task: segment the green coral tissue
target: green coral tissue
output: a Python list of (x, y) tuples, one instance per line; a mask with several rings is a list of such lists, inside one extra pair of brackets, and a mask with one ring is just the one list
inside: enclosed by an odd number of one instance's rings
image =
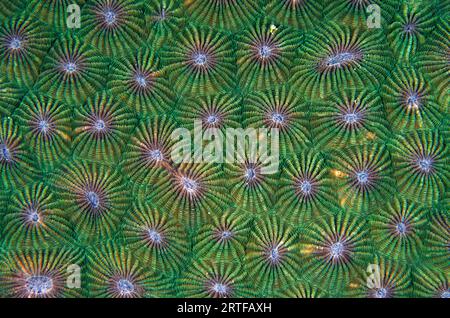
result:
[(22, 0), (0, 0), (0, 298), (124, 297), (155, 298), (201, 297), (232, 298), (450, 297), (450, 0)]

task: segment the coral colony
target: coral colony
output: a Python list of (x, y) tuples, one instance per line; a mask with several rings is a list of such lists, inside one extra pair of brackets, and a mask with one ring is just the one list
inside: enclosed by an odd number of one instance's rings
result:
[[(450, 63), (450, 0), (67, 0), (0, 0), (0, 297), (247, 297), (377, 297), (450, 297), (450, 120), (449, 113)], [(203, 310), (184, 303), (178, 311)]]

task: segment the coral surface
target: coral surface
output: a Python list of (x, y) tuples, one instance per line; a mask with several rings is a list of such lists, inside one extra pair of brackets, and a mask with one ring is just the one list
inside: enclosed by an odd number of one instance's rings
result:
[(308, 298), (325, 297), (450, 297), (450, 144), (450, 0), (22, 0), (0, 0), (0, 297), (97, 297), (101, 298), (168, 297), (250, 298), (255, 297)]

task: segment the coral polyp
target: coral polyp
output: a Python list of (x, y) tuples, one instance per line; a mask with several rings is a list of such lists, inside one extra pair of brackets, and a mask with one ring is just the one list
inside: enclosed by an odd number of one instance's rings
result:
[(146, 15), (147, 25), (149, 29), (149, 41), (157, 47), (161, 46), (171, 39), (172, 39), (176, 32), (184, 26), (183, 7), (177, 0), (151, 0), (145, 2), (144, 8), (148, 14)]
[(120, 102), (105, 94), (106, 93), (102, 93), (87, 99), (86, 103), (76, 109), (74, 136), (75, 152), (81, 156), (87, 158), (97, 158), (107, 160), (114, 160), (121, 154), (124, 143), (127, 138), (136, 125), (136, 119), (133, 112), (122, 106)]
[(185, 297), (206, 298), (239, 298), (248, 297), (253, 294), (245, 280), (245, 274), (242, 269), (238, 264), (231, 262), (219, 262), (208, 260), (198, 262), (179, 280), (178, 284), (181, 291), (181, 296)]
[(376, 140), (384, 139), (388, 134), (388, 122), (386, 121), (384, 111), (379, 96), (375, 93), (364, 91), (351, 90), (341, 91), (329, 97), (329, 101), (323, 102), (318, 102), (313, 104), (313, 111), (311, 120), (313, 143), (331, 149), (335, 147), (342, 148), (354, 145), (369, 143)]
[(284, 167), (278, 183), (276, 210), (287, 218), (291, 218), (296, 221), (304, 222), (316, 216), (330, 212), (337, 206), (337, 197), (333, 189), (333, 185), (329, 169), (326, 165), (324, 158), (319, 153), (310, 152), (300, 154), (296, 157), (290, 158)]
[(160, 178), (155, 185), (155, 190), (153, 194), (159, 205), (163, 206), (176, 215), (179, 221), (187, 224), (191, 227), (195, 227), (210, 219), (209, 215), (214, 213), (219, 206), (225, 206), (229, 203), (229, 199), (226, 193), (222, 177), (222, 171), (218, 166), (211, 163), (183, 163), (172, 166), (169, 176)]
[(358, 278), (354, 280), (349, 284), (349, 288), (347, 296), (371, 298), (403, 298), (410, 297), (411, 295), (412, 286), (410, 278), (411, 274), (409, 269), (382, 257), (375, 257), (371, 264), (373, 265), (367, 269), (370, 275), (368, 278), (367, 273), (361, 272)]
[(193, 250), (195, 254), (200, 258), (204, 258), (218, 260), (223, 260), (231, 262), (241, 259), (245, 254), (244, 249), (252, 224), (252, 220), (248, 212), (239, 208), (229, 208), (220, 215), (213, 215), (210, 223), (201, 227), (196, 234)]
[(181, 106), (177, 111), (177, 118), (183, 126), (191, 130), (194, 129), (195, 122), (198, 121), (204, 129), (215, 128), (225, 131), (228, 128), (236, 128), (240, 126), (239, 120), (240, 118), (240, 104), (241, 100), (236, 96), (229, 94), (219, 94), (201, 97), (189, 98), (183, 102)]
[(279, 84), (288, 80), (290, 69), (293, 65), (293, 59), (295, 56), (295, 51), (299, 44), (299, 34), (295, 31), (281, 25), (277, 26), (259, 20), (254, 27), (244, 32), (238, 37), (237, 50), (238, 77), (241, 79), (240, 86), (246, 89), (253, 87), (257, 89), (266, 88)]
[(67, 215), (71, 220), (75, 228), (78, 239), (83, 242), (88, 242), (98, 240), (110, 235), (116, 230), (120, 217), (128, 207), (128, 203), (125, 191), (125, 185), (121, 179), (118, 171), (102, 165), (85, 161), (80, 161), (76, 162), (69, 162), (56, 174), (55, 179), (56, 185), (60, 193), (59, 202), (64, 205)]
[(71, 266), (80, 270), (82, 263), (82, 255), (78, 250), (60, 249), (49, 248), (45, 249), (26, 249), (18, 251), (12, 251), (7, 254), (7, 259), (0, 272), (0, 284), (2, 287), (1, 295), (4, 297), (17, 298), (70, 298), (82, 296), (82, 289), (72, 287), (66, 283), (72, 281), (69, 276), (71, 275)]
[(271, 90), (262, 92), (258, 92), (248, 96), (244, 101), (244, 115), (246, 118), (244, 121), (244, 126), (254, 128), (278, 129), (280, 137), (279, 141), (282, 153), (289, 153), (304, 148), (309, 142), (308, 123), (306, 115), (307, 111), (307, 107), (293, 91), (283, 87)]
[(54, 246), (58, 244), (64, 243), (69, 240), (73, 239), (69, 222), (65, 217), (62, 210), (58, 206), (58, 202), (53, 192), (41, 182), (33, 185), (27, 186), (12, 195), (8, 208), (8, 212), (3, 221), (4, 225), (2, 232), (6, 242), (12, 246), (23, 247)]
[(407, 260), (413, 260), (417, 258), (423, 247), (423, 243), (421, 239), (424, 235), (426, 220), (425, 210), (415, 204), (396, 197), (385, 205), (379, 207), (375, 213), (371, 214), (370, 221), (373, 239), (378, 250), (392, 259)]
[(393, 129), (398, 130), (414, 130), (434, 127), (440, 121), (441, 117), (438, 104), (435, 100), (432, 90), (428, 82), (421, 73), (412, 68), (401, 68), (393, 72), (386, 82), (382, 95), (383, 100), (385, 104), (387, 115)]
[(349, 213), (340, 212), (336, 215), (317, 219), (313, 222), (301, 233), (300, 244), (300, 249), (303, 260), (304, 268), (304, 276), (319, 284), (328, 290), (341, 290), (350, 280), (358, 268), (366, 265), (371, 253), (368, 234), (368, 230), (366, 222), (362, 219)]
[(144, 33), (144, 22), (141, 17), (142, 11), (142, 6), (139, 2), (135, 2), (122, 0), (95, 0), (87, 3), (83, 10), (81, 22), (82, 27), (81, 32), (90, 43), (100, 51), (107, 55), (122, 55), (130, 50), (138, 47), (141, 43)]
[(39, 22), (30, 18), (20, 17), (16, 17), (4, 22), (0, 29), (0, 68), (4, 73), (6, 78), (10, 81), (14, 81), (31, 87), (38, 76), (40, 64), (45, 54), (50, 47), (53, 36), (46, 26)]
[(364, 145), (360, 147), (350, 147), (345, 149), (341, 152), (334, 152), (331, 164), (331, 169), (332, 175), (336, 182), (340, 205), (344, 206), (348, 206), (358, 211), (366, 213), (369, 208), (375, 203), (383, 200), (386, 193), (391, 193), (394, 189), (395, 181), (391, 174), (392, 167), (389, 152), (387, 148), (377, 144), (372, 145)]
[(20, 188), (25, 183), (31, 180), (38, 173), (35, 164), (35, 158), (27, 147), (25, 142), (18, 130), (17, 125), (9, 118), (2, 118), (1, 122), (0, 139), (0, 170), (1, 184), (4, 189), (16, 187)]
[(149, 49), (145, 48), (138, 51), (134, 54), (113, 62), (111, 66), (111, 76), (108, 82), (108, 86), (112, 94), (116, 95), (124, 101), (126, 105), (135, 109), (140, 113), (144, 111), (166, 110), (171, 99), (171, 93), (165, 72), (161, 68), (158, 57)]
[(89, 279), (90, 296), (94, 297), (125, 298), (152, 297), (162, 296), (167, 292), (164, 288), (164, 280), (161, 276), (149, 271), (128, 251), (123, 248), (123, 246), (118, 246), (108, 242), (101, 248), (89, 252), (87, 258), (90, 268), (88, 275)]
[(433, 30), (435, 23), (435, 15), (431, 7), (420, 5), (408, 5), (404, 4), (399, 13), (394, 17), (394, 21), (389, 26), (389, 33), (388, 38), (393, 49), (399, 60), (407, 62), (412, 60), (417, 52), (420, 43), (425, 42), (425, 35)]
[(157, 271), (167, 274), (178, 273), (184, 265), (184, 259), (189, 250), (187, 234), (181, 225), (171, 218), (166, 211), (151, 207), (148, 203), (138, 202), (132, 207), (126, 219), (123, 232), (127, 246), (143, 259), (146, 265)]
[(229, 184), (231, 195), (238, 206), (250, 211), (254, 211), (258, 209), (268, 210), (273, 204), (273, 196), (274, 190), (273, 186), (274, 178), (270, 174), (266, 174), (264, 169), (267, 164), (264, 160), (264, 156), (252, 156), (249, 149), (243, 154), (243, 158), (236, 163), (231, 164), (226, 164), (224, 168), (225, 174)]
[(136, 128), (131, 139), (124, 157), (124, 162), (125, 170), (130, 177), (138, 181), (147, 180), (151, 181), (161, 173), (165, 173), (167, 169), (170, 169), (172, 163), (171, 154), (175, 142), (171, 135), (175, 128), (175, 124), (167, 117), (161, 116), (142, 121)]
[(101, 56), (85, 42), (83, 42), (80, 38), (66, 37), (62, 37), (55, 43), (50, 51), (46, 56), (43, 63), (43, 67), (44, 71), (40, 74), (36, 85), (42, 91), (48, 92), (53, 98), (63, 100), (69, 103), (79, 103), (84, 101), (88, 96), (92, 94), (104, 84), (108, 64), (105, 58)]
[(253, 229), (246, 247), (246, 254), (247, 256), (245, 264), (247, 272), (257, 285), (256, 286), (262, 290), (270, 292), (276, 286), (284, 285), (298, 278), (298, 266), (300, 259), (297, 232), (288, 224), (283, 222), (280, 218), (271, 216), (259, 220)]
[(334, 91), (338, 91), (343, 87), (358, 87), (377, 86), (386, 73), (385, 63), (391, 58), (388, 50), (383, 44), (383, 34), (375, 30), (354, 29), (330, 22), (319, 31), (313, 32), (307, 36), (305, 42), (300, 49), (301, 55), (296, 61), (293, 71), (292, 80), (296, 87), (312, 98), (322, 98)]
[(168, 72), (172, 77), (172, 82), (176, 85), (180, 92), (195, 95), (204, 95), (216, 91), (224, 91), (232, 87), (233, 81), (234, 67), (231, 42), (226, 35), (215, 31), (188, 27), (173, 40), (173, 43), (164, 54), (164, 60), (168, 67)]
[(22, 129), (25, 139), (32, 149), (36, 154), (43, 165), (53, 166), (59, 159), (67, 157), (68, 151), (72, 136), (72, 132), (70, 120), (72, 113), (70, 108), (63, 104), (55, 100), (48, 98), (43, 95), (36, 95), (30, 92), (22, 101), (19, 107), (14, 114), (15, 120)]
[(448, 149), (441, 136), (437, 132), (421, 131), (416, 131), (412, 133), (398, 138), (392, 146), (392, 155), (395, 168), (394, 174), (396, 178), (400, 193), (422, 204), (430, 205), (438, 200), (445, 188), (446, 183), (450, 176), (450, 172), (448, 162)]

